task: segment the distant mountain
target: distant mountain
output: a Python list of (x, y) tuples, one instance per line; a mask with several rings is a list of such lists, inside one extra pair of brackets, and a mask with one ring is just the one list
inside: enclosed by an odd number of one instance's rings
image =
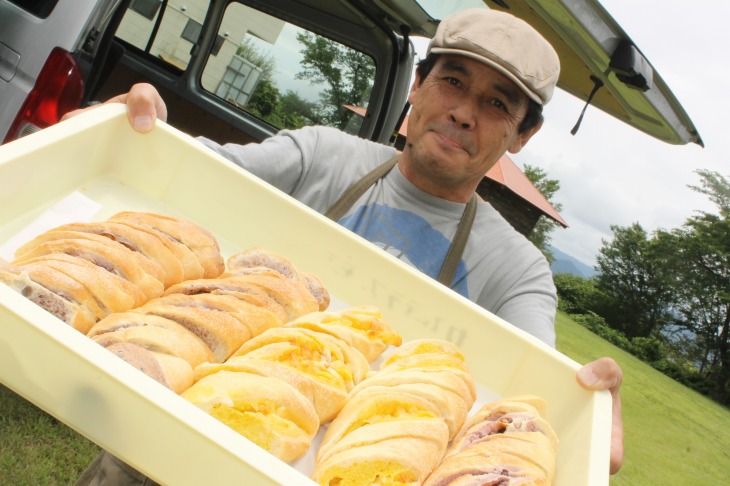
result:
[(584, 278), (590, 278), (598, 273), (594, 268), (581, 262), (573, 257), (561, 251), (554, 247), (550, 247), (550, 251), (553, 253), (554, 259), (551, 269), (553, 274), (566, 273), (578, 276)]

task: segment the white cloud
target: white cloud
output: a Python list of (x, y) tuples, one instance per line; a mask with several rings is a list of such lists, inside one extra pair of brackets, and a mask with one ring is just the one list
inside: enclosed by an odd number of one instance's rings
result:
[(730, 75), (730, 59), (725, 50), (727, 31), (730, 20), (730, 3), (699, 0), (690, 7), (683, 1), (650, 1), (604, 0), (603, 4), (645, 55), (682, 104), (702, 136), (706, 149), (695, 145), (677, 146), (658, 141), (590, 107), (576, 136), (569, 134), (584, 104), (561, 91), (546, 108), (546, 123), (543, 129), (514, 160), (521, 164), (527, 163), (543, 168), (549, 177), (560, 181), (561, 189), (554, 198), (564, 206), (561, 213), (571, 227), (565, 230), (556, 230), (552, 239), (555, 246), (588, 264), (592, 264), (603, 239), (611, 239), (610, 225), (627, 226), (637, 221), (648, 232), (679, 227), (698, 210), (713, 211), (713, 207), (706, 197), (686, 187), (699, 184), (698, 169), (710, 169), (728, 176), (727, 162), (730, 158), (727, 125), (730, 102), (726, 81)]

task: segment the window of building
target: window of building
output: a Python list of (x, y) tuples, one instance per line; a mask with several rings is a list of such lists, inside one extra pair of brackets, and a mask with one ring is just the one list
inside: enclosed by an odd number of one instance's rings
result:
[(134, 11), (138, 13), (148, 19), (153, 19), (156, 15), (159, 9), (162, 0), (133, 0), (130, 4), (129, 9)]
[(188, 19), (185, 27), (181, 35), (182, 38), (194, 44), (198, 41), (202, 27), (202, 25), (196, 21), (192, 19)]

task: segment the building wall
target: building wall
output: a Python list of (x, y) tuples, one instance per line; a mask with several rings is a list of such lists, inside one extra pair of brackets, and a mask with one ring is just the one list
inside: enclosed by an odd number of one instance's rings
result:
[(485, 177), (477, 188), (477, 192), (483, 199), (487, 201), (519, 232), (526, 236), (529, 236), (542, 215), (542, 213), (529, 203), (502, 185), (486, 177)]

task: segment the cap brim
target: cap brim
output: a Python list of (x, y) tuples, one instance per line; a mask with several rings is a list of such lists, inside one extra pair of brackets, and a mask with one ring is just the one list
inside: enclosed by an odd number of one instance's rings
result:
[(498, 63), (488, 58), (469, 51), (458, 49), (438, 47), (432, 47), (429, 52), (436, 54), (448, 54), (459, 55), (471, 58), (483, 63), (495, 69), (506, 76), (511, 80), (529, 97), (540, 105), (544, 105), (547, 102), (538, 95), (529, 89), (518, 77)]

